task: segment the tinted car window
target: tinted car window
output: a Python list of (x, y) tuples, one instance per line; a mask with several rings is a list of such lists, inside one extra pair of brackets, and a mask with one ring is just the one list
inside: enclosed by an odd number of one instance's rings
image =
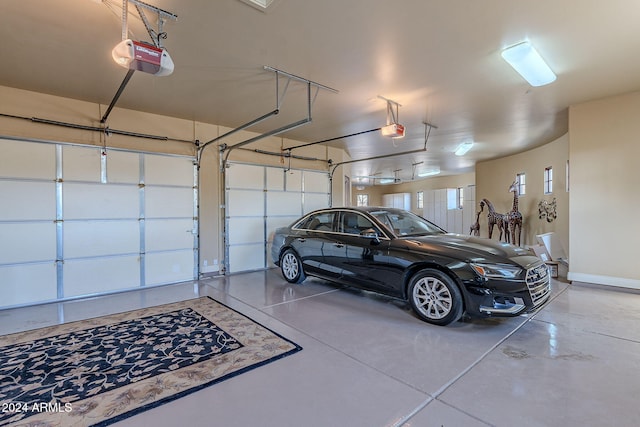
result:
[(384, 224), (398, 236), (411, 236), (435, 234), (440, 234), (444, 233), (444, 230), (416, 215), (409, 212), (401, 211), (391, 211), (382, 210), (371, 212), (374, 217)]
[(343, 233), (360, 235), (361, 231), (372, 229), (379, 235), (381, 234), (377, 227), (367, 218), (362, 215), (356, 213), (350, 212), (343, 212), (339, 226), (339, 231)]
[(311, 215), (306, 218), (302, 221), (295, 225), (294, 228), (301, 229), (320, 231), (332, 231), (332, 226), (333, 222), (334, 214), (333, 212), (323, 212), (317, 214)]

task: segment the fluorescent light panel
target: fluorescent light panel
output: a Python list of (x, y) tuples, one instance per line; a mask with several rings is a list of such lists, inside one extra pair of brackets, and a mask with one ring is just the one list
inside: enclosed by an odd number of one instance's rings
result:
[(468, 141), (461, 144), (460, 144), (454, 153), (457, 156), (461, 156), (465, 154), (471, 149), (473, 145), (473, 141)]
[(422, 172), (417, 175), (420, 177), (426, 177), (435, 175), (440, 174), (440, 170), (439, 168), (431, 170)]
[(535, 87), (545, 85), (551, 83), (556, 80), (556, 76), (533, 46), (527, 41), (525, 41), (504, 49), (501, 54), (504, 60), (512, 66), (530, 85)]

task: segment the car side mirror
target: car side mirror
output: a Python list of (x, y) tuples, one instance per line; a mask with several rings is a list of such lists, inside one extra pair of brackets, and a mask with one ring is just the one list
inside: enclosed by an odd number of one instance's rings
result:
[(366, 229), (360, 232), (360, 236), (363, 237), (372, 239), (377, 243), (381, 242), (380, 241), (378, 234), (374, 229), (370, 228), (371, 229)]

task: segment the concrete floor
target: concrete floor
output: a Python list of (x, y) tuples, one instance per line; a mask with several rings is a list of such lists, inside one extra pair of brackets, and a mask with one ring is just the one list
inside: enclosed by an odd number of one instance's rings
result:
[(432, 326), (417, 319), (403, 302), (355, 290), (339, 288), (321, 280), (309, 279), (302, 285), (290, 285), (282, 279), (278, 270), (268, 270), (71, 302), (0, 311), (0, 334), (50, 325), (207, 295), (228, 305), (301, 345), (302, 351), (113, 425), (118, 427), (133, 426), (364, 426), (640, 426), (640, 292), (554, 281), (551, 300), (536, 314), (504, 319), (469, 319), (444, 327)]

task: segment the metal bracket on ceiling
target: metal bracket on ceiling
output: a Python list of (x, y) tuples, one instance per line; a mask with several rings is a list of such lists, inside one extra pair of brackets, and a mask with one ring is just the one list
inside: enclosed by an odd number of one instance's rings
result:
[[(315, 100), (320, 89), (326, 90), (338, 94), (337, 90), (281, 70), (266, 65), (262, 69), (274, 72), (275, 82), (276, 108), (270, 112), (263, 115), (204, 143), (198, 148), (197, 157), (198, 168), (199, 167), (203, 152), (208, 146), (242, 130), (244, 130), (273, 116), (279, 114), (281, 106), (286, 95), (289, 85), (292, 80), (305, 83), (307, 87), (307, 101), (308, 107), (307, 114), (307, 118), (257, 136), (248, 140), (229, 146), (223, 143), (219, 147), (221, 154), (227, 151), (221, 162), (221, 171), (225, 170), (227, 160), (231, 151), (235, 149), (269, 136), (273, 136), (303, 125), (311, 121), (311, 107)], [(280, 85), (280, 77), (283, 76), (287, 79), (281, 94)], [(312, 99), (311, 92), (311, 87), (316, 87), (316, 92)]]
[[(333, 93), (339, 93), (339, 91), (328, 86), (315, 82), (293, 74), (284, 71), (270, 66), (265, 65), (263, 68), (268, 71), (273, 71), (276, 75), (278, 81), (278, 76), (282, 76), (287, 78), (287, 88), (290, 80), (295, 80), (309, 85), (317, 89), (313, 98), (312, 103), (314, 103), (318, 93), (320, 89), (326, 90)], [(286, 87), (285, 90), (286, 93)], [(284, 98), (284, 92), (283, 95)]]
[(412, 171), (411, 180), (413, 180), (415, 179), (416, 167), (419, 165), (425, 163), (422, 161), (418, 162), (416, 162), (412, 163)]
[[(163, 30), (163, 25), (166, 19), (177, 20), (177, 15), (141, 1), (139, 0), (123, 0), (123, 22), (122, 39), (124, 40), (128, 38), (127, 18), (128, 16), (128, 2), (132, 3), (135, 7), (152, 41), (156, 47), (162, 47), (162, 40), (166, 39), (166, 34)], [(149, 10), (157, 14), (157, 32), (151, 25), (143, 9)]]
[[(336, 89), (321, 84), (295, 75), (269, 66), (263, 66), (265, 70), (274, 72), (276, 77), (277, 112), (279, 110), (290, 81), (294, 80), (305, 84), (307, 91), (307, 117), (303, 119), (264, 133), (255, 137), (249, 139), (235, 144), (231, 146), (221, 146), (221, 151), (225, 151), (220, 170), (225, 171), (226, 164), (231, 151), (270, 136), (274, 136), (301, 126), (306, 124), (312, 121), (312, 107), (320, 90), (325, 90), (334, 93), (339, 93)], [(280, 76), (284, 77), (288, 80), (283, 94), (281, 98), (279, 91), (279, 82)], [(221, 137), (217, 138), (216, 141), (229, 134), (229, 132)], [(315, 88), (315, 92), (312, 97), (312, 88)], [(239, 130), (239, 128), (233, 130), (232, 132)]]
[[(427, 144), (430, 133), (432, 128), (438, 129), (437, 127), (427, 122), (422, 122), (425, 126), (425, 132), (424, 147), (420, 149), (406, 151), (398, 153), (394, 153), (386, 155), (381, 155), (367, 158), (351, 160), (347, 161), (339, 162), (331, 165), (332, 168), (329, 173), (330, 182), (334, 181), (333, 180), (333, 176), (338, 167), (343, 165), (355, 163), (364, 161), (375, 160), (386, 158), (395, 157), (403, 155), (418, 153), (427, 151)], [(330, 193), (330, 206), (332, 206), (332, 193)]]
[(425, 124), (424, 144), (424, 151), (428, 150), (427, 149), (427, 144), (431, 129), (437, 129), (438, 127), (427, 122), (423, 122), (424, 126)]
[(394, 101), (378, 95), (378, 98), (386, 101), (387, 105), (387, 112), (386, 125), (395, 124), (399, 123), (399, 107), (402, 105)]

